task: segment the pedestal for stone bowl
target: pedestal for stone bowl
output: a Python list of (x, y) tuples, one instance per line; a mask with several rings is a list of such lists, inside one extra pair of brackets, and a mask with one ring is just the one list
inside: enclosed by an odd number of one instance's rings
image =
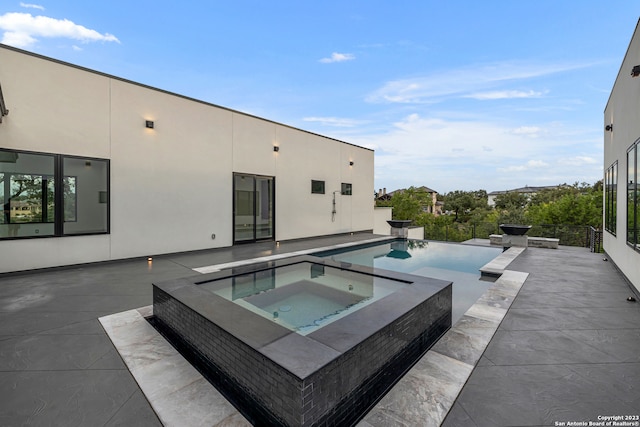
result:
[(502, 245), (505, 250), (511, 247), (521, 247), (528, 248), (528, 236), (525, 234), (533, 227), (529, 225), (505, 224), (500, 224), (500, 227), (504, 233), (502, 237)]
[(387, 220), (387, 222), (391, 227), (391, 235), (405, 239), (408, 238), (408, 227), (412, 221), (410, 220)]

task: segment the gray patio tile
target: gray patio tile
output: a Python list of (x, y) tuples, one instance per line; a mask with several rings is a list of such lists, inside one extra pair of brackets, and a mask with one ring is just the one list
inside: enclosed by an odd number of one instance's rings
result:
[(478, 362), (476, 366), (494, 366), (495, 364), (483, 355)]
[(132, 426), (139, 427), (163, 427), (155, 413), (150, 407), (148, 402), (140, 390), (134, 393), (109, 421), (103, 427), (128, 427)]
[(553, 308), (543, 309), (539, 308), (523, 309), (510, 308), (509, 315), (501, 324), (500, 329), (513, 330), (553, 330), (576, 329), (620, 329), (636, 327), (640, 318), (640, 309), (634, 306), (622, 308), (594, 308), (590, 307), (566, 308)]
[(640, 322), (635, 324), (636, 329), (597, 330), (576, 330), (570, 331), (572, 338), (596, 348), (602, 352), (611, 355), (615, 360), (626, 364), (640, 362), (640, 353), (639, 349), (640, 339)]
[(77, 371), (4, 372), (0, 372), (0, 425), (5, 426), (41, 425), (45, 426), (100, 426), (106, 424), (131, 397), (137, 391), (137, 387), (130, 374), (125, 370), (112, 371), (83, 370)]
[(29, 371), (89, 369), (101, 359), (103, 365), (110, 359), (109, 364), (105, 366), (111, 369), (124, 369), (125, 367), (118, 355), (114, 353), (112, 345), (107, 336), (103, 335), (33, 335), (16, 337), (9, 340), (0, 341), (0, 371)]
[(512, 308), (540, 308), (563, 307), (567, 308), (588, 307), (608, 308), (627, 307), (631, 305), (626, 299), (629, 295), (629, 290), (617, 290), (613, 291), (583, 292), (537, 292), (521, 293), (513, 302)]
[(572, 333), (575, 331), (516, 331), (498, 330), (483, 356), (496, 365), (541, 365), (579, 363), (611, 363), (621, 361), (618, 357), (603, 351), (603, 346), (584, 334), (577, 336)]
[(0, 313), (0, 335), (20, 335), (40, 333), (86, 321), (93, 320), (107, 313), (104, 312), (66, 312), (39, 312), (31, 313), (27, 312), (11, 313)]
[(552, 425), (557, 421), (566, 421), (597, 420), (597, 416), (608, 413), (620, 414), (625, 413), (635, 414), (638, 410), (628, 403), (620, 401), (617, 395), (611, 393), (611, 388), (602, 388), (598, 382), (591, 381), (573, 371), (566, 365), (530, 366), (501, 366), (476, 368), (459, 397), (458, 402), (479, 427), (546, 425)]
[(77, 322), (70, 324), (57, 328), (49, 329), (38, 333), (38, 334), (47, 335), (51, 334), (56, 335), (71, 335), (75, 334), (80, 335), (91, 335), (95, 334), (99, 335), (104, 334), (104, 331), (97, 320), (98, 319), (92, 318), (92, 319), (84, 321)]
[(585, 271), (580, 275), (577, 274), (572, 277), (569, 273), (562, 271), (554, 271), (547, 273), (536, 273), (531, 279), (523, 290), (525, 294), (543, 292), (598, 292), (605, 289), (610, 290), (627, 291), (628, 288), (626, 284), (611, 278), (609, 273), (601, 275), (595, 272), (589, 271)]
[(146, 305), (152, 302), (152, 295), (150, 291), (148, 295), (116, 295), (102, 296), (74, 295), (52, 296), (45, 301), (39, 304), (34, 304), (29, 307), (22, 310), (22, 312), (27, 311), (30, 313), (43, 312), (93, 312), (100, 311), (115, 312), (124, 311)]
[(453, 405), (453, 406), (444, 421), (441, 425), (443, 427), (477, 427), (477, 424), (473, 421), (462, 407), (462, 406), (457, 403)]
[(640, 387), (638, 387), (638, 378), (640, 378), (640, 363), (623, 363), (619, 364), (597, 364), (571, 365), (567, 367), (587, 380), (594, 387), (627, 404), (637, 409), (632, 415), (640, 415), (637, 408), (640, 408)]

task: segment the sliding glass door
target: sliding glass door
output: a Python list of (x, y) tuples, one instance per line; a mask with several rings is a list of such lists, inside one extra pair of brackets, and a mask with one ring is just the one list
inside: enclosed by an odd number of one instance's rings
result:
[(260, 240), (270, 240), (274, 238), (274, 178), (245, 174), (234, 174), (233, 206), (234, 212), (234, 243), (252, 242)]

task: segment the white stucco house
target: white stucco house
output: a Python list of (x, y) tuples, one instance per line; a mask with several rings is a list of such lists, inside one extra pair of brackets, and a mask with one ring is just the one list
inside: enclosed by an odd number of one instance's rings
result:
[(284, 240), (371, 230), (374, 226), (374, 154), (372, 150), (215, 105), (0, 44), (0, 200), (4, 206), (0, 222), (0, 273), (7, 272), (223, 247), (264, 240)]
[(640, 21), (637, 25), (616, 79), (604, 112), (604, 168), (605, 172), (604, 183), (604, 219), (603, 246), (609, 257), (633, 285), (636, 290), (640, 290), (640, 186), (638, 182), (640, 175)]

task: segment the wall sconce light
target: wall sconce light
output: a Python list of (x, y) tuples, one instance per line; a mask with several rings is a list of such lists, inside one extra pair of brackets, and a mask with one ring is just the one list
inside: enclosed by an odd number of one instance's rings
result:
[(145, 123), (145, 127), (150, 129), (154, 129), (154, 121), (148, 120), (146, 120)]
[(85, 167), (91, 167), (91, 161), (85, 161)]
[(352, 162), (351, 160), (349, 163), (350, 166), (353, 166), (354, 164), (353, 160)]
[(613, 131), (613, 124), (608, 124), (610, 125), (606, 125), (605, 128), (606, 131)]
[(640, 74), (640, 65), (637, 65), (632, 68), (631, 75), (633, 77), (638, 77)]
[(273, 149), (274, 152), (279, 152), (279, 146), (274, 146)]

